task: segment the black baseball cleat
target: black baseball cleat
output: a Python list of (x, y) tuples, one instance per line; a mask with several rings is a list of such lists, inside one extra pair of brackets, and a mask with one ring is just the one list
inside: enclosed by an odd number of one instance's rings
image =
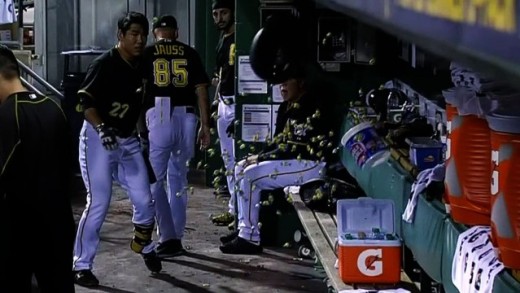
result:
[(99, 285), (99, 281), (92, 272), (91, 270), (80, 270), (78, 271), (73, 271), (74, 277), (74, 282), (79, 285), (85, 287), (95, 287)]
[(262, 253), (263, 249), (259, 243), (257, 244), (254, 243), (239, 237), (236, 238), (229, 242), (219, 247), (222, 252), (226, 254), (258, 254)]
[(172, 239), (168, 240), (163, 243), (159, 243), (156, 249), (156, 251), (157, 257), (162, 258), (168, 258), (178, 256), (186, 253), (186, 250), (184, 248), (180, 239)]
[(142, 256), (146, 266), (152, 273), (158, 273), (162, 270), (162, 266), (161, 259), (157, 256), (155, 251), (153, 251), (149, 253), (143, 253)]
[(235, 231), (230, 233), (230, 234), (220, 237), (220, 240), (222, 244), (225, 244), (233, 240), (238, 237), (239, 233), (239, 230)]

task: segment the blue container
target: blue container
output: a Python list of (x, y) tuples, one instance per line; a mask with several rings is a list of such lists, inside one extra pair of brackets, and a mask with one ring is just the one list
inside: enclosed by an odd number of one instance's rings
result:
[(439, 164), (443, 162), (443, 144), (435, 140), (428, 137), (411, 137), (406, 139), (406, 141), (410, 146), (409, 155), (409, 159), (412, 164), (416, 166), (419, 170), (423, 170), (432, 168)]
[(370, 122), (364, 122), (349, 129), (342, 138), (341, 143), (351, 154), (354, 158), (358, 166), (361, 168), (369, 161), (380, 157), (383, 151), (387, 149), (387, 146), (381, 138), (377, 134), (374, 128)]

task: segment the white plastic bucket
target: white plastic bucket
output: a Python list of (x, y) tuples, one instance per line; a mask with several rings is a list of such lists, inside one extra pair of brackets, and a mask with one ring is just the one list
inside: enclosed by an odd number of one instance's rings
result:
[(374, 157), (379, 153), (387, 149), (387, 146), (381, 138), (377, 134), (374, 128), (370, 122), (364, 122), (353, 127), (344, 134), (341, 141), (342, 146), (346, 148), (351, 154), (360, 168), (366, 164), (368, 160)]

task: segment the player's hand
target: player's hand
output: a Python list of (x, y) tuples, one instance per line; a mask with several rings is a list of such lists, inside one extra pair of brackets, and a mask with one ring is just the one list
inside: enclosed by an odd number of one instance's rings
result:
[(209, 126), (202, 125), (199, 130), (198, 135), (198, 142), (200, 143), (200, 147), (203, 151), (205, 149), (209, 146), (210, 142), (210, 130)]
[(219, 83), (219, 78), (217, 77), (213, 77), (215, 78), (212, 78), (211, 84), (216, 87), (217, 87)]
[(99, 124), (101, 125), (96, 126), (96, 130), (101, 140), (103, 147), (107, 150), (111, 151), (117, 149), (118, 145), (116, 134), (113, 128), (107, 127), (106, 127), (104, 123)]
[(251, 155), (246, 158), (246, 162), (245, 166), (253, 165), (254, 164), (258, 163), (258, 155)]

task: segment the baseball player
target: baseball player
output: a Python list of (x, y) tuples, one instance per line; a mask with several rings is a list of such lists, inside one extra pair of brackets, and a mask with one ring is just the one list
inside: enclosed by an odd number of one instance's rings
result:
[(85, 286), (97, 286), (99, 282), (92, 272), (93, 262), (99, 241), (99, 232), (109, 207), (112, 190), (112, 180), (116, 173), (125, 188), (133, 205), (134, 211), (132, 221), (134, 225), (134, 235), (130, 245), (133, 251), (142, 255), (149, 270), (156, 273), (162, 269), (160, 260), (155, 255), (155, 246), (151, 239), (155, 221), (155, 209), (150, 190), (150, 184), (147, 170), (136, 131), (136, 124), (143, 107), (142, 82), (142, 72), (138, 62), (145, 46), (149, 24), (145, 16), (140, 13), (130, 12), (118, 21), (118, 44), (94, 60), (89, 66), (86, 77), (78, 93), (81, 104), (84, 109), (85, 120), (80, 133), (80, 143), (79, 156), (81, 172), (87, 192), (87, 203), (78, 226), (74, 251), (73, 269), (76, 283)]
[(211, 219), (213, 223), (219, 225), (227, 225), (234, 221), (235, 210), (234, 183), (235, 185), (233, 173), (235, 162), (235, 155), (233, 134), (235, 114), (235, 37), (234, 10), (234, 0), (213, 0), (212, 5), (212, 13), (214, 22), (218, 29), (222, 31), (221, 38), (217, 47), (216, 68), (217, 76), (213, 79), (212, 83), (217, 86), (218, 107), (217, 130), (221, 148), (221, 152), (226, 172), (227, 187), (231, 196), (229, 202), (228, 211)]
[(72, 177), (72, 157), (69, 128), (65, 115), (56, 101), (30, 92), (22, 86), (18, 64), (13, 52), (0, 44), (0, 229), (2, 233), (0, 244), (0, 292), (32, 292), (31, 278), (34, 273), (41, 293), (61, 292), (68, 293), (74, 292), (74, 284), (70, 269), (72, 262), (72, 250), (75, 226), (70, 201), (70, 185)]
[(260, 243), (260, 229), (259, 225), (260, 194), (262, 190), (270, 190), (295, 185), (301, 185), (311, 180), (322, 177), (326, 156), (332, 146), (329, 142), (331, 128), (322, 116), (321, 107), (316, 98), (308, 94), (304, 78), (303, 71), (295, 68), (289, 79), (279, 85), (284, 102), (280, 105), (277, 120), (274, 143), (275, 147), (270, 151), (265, 151), (257, 155), (251, 156), (239, 162), (235, 170), (235, 178), (237, 185), (235, 192), (238, 200), (238, 231), (222, 238), (223, 245), (219, 247), (223, 253), (236, 254), (251, 254), (263, 252)]
[[(209, 105), (207, 89), (209, 80), (198, 53), (188, 45), (177, 41), (178, 33), (177, 21), (172, 15), (167, 15), (157, 18), (153, 23), (153, 33), (156, 43), (147, 47), (144, 54), (144, 68), (146, 76), (146, 104), (149, 109), (146, 113), (146, 122), (149, 133), (149, 158), (158, 182), (152, 184), (152, 194), (156, 204), (159, 240), (157, 252), (160, 257), (174, 256), (184, 251), (181, 241), (183, 236), (186, 223), (187, 193), (188, 185), (187, 175), (188, 171), (187, 163), (194, 157), (196, 130), (198, 120), (194, 110), (198, 103), (201, 120), (198, 136), (201, 148), (206, 148), (209, 144), (210, 137), (209, 126)], [(165, 190), (164, 181), (167, 177), (168, 185), (168, 195)]]

